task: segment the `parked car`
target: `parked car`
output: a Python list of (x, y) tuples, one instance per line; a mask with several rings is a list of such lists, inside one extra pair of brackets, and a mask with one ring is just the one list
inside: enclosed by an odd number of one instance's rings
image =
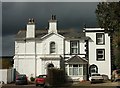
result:
[(16, 79), (15, 84), (18, 85), (27, 85), (28, 83), (27, 76), (24, 74), (20, 74), (16, 76)]
[(44, 86), (46, 82), (47, 75), (39, 75), (35, 80), (35, 82), (36, 86), (41, 85), (39, 86)]
[(94, 75), (93, 73), (89, 79), (91, 82), (92, 83), (94, 83), (103, 82), (104, 80), (102, 76), (103, 75), (97, 74), (99, 73), (94, 73)]

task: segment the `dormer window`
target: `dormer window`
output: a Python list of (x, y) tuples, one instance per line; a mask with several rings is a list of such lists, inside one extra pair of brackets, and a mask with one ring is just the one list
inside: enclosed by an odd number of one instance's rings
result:
[(96, 44), (101, 45), (105, 44), (105, 38), (104, 33), (97, 33), (96, 36)]
[(55, 42), (51, 42), (50, 45), (50, 51), (51, 55), (53, 53), (55, 53)]

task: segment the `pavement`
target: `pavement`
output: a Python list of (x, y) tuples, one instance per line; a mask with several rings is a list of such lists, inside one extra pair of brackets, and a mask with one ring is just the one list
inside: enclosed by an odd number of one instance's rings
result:
[[(63, 85), (60, 85), (60, 86), (49, 86), (49, 87), (46, 87), (46, 88), (120, 88), (120, 82), (111, 82), (111, 81), (108, 81), (103, 83), (94, 83), (94, 84), (92, 84), (89, 81), (84, 81), (84, 82), (74, 82), (74, 83), (68, 83)], [(29, 84), (29, 85), (20, 85), (20, 86), (19, 85), (15, 85), (14, 83), (13, 84), (4, 84), (2, 88), (19, 88), (21, 86), (21, 88), (36, 88), (35, 84)], [(45, 88), (45, 87), (44, 87)]]
[(71, 85), (74, 86), (120, 86), (120, 82), (114, 82), (108, 81), (101, 83), (97, 83), (91, 84), (90, 81), (87, 81), (83, 82), (76, 82)]

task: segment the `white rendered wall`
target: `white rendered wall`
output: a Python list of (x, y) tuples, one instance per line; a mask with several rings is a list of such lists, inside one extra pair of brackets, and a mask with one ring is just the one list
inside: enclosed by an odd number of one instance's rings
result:
[(30, 78), (32, 74), (35, 78), (35, 59), (32, 59), (28, 58), (30, 59), (25, 58), (27, 59), (21, 58), (19, 58), (18, 65), (19, 65), (16, 69), (16, 71), (20, 74), (26, 74), (28, 78)]
[(50, 44), (51, 42), (55, 42), (56, 49), (56, 53), (54, 54), (63, 54), (63, 52), (64, 48), (63, 50), (64, 46), (63, 48), (64, 39), (63, 38), (55, 34), (51, 34), (53, 35), (49, 35), (49, 37), (44, 38), (42, 42), (42, 48), (43, 46), (42, 51), (41, 55), (42, 54), (50, 54)]
[(70, 54), (70, 40), (65, 40), (65, 54)]
[[(91, 32), (86, 32), (86, 36), (90, 37), (91, 39), (89, 41), (89, 65), (95, 64), (96, 66), (97, 64), (98, 69), (98, 73), (108, 75), (109, 79), (111, 78), (111, 61), (110, 46), (110, 36), (108, 36), (108, 33), (105, 33), (105, 45), (96, 45), (96, 32)], [(105, 49), (105, 61), (97, 61), (96, 58), (96, 49)], [(102, 32), (97, 32), (98, 33), (104, 33)]]
[(25, 51), (26, 53), (27, 54), (35, 54), (35, 41), (34, 40), (30, 41), (28, 41), (30, 40), (26, 41), (26, 47), (25, 45), (26, 49)]
[(79, 43), (80, 43), (80, 54), (86, 54), (85, 49), (86, 49), (85, 45), (85, 43), (86, 45), (85, 40), (81, 39)]
[(38, 55), (42, 54), (42, 48), (43, 50), (42, 41), (40, 40), (36, 40), (36, 54)]
[(25, 42), (23, 41), (15, 41), (15, 54), (24, 54), (25, 52)]
[(42, 67), (43, 69), (42, 64), (42, 59), (38, 58), (37, 59), (37, 74), (35, 75), (39, 76), (37, 75), (42, 75)]
[(23, 55), (24, 54), (35, 54), (35, 40), (30, 41), (32, 40), (26, 40), (26, 42), (24, 41), (16, 41), (15, 44), (15, 54)]

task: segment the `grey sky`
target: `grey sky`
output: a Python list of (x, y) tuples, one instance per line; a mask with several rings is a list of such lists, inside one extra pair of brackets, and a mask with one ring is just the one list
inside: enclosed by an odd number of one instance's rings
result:
[(29, 18), (34, 18), (36, 21), (36, 28), (39, 29), (43, 29), (48, 26), (48, 20), (50, 19), (51, 15), (51, 14), (55, 14), (57, 16), (58, 24), (58, 29), (65, 29), (74, 28), (78, 30), (81, 30), (84, 24), (86, 24), (88, 28), (89, 27), (96, 27), (96, 21), (95, 10), (98, 3), (98, 2), (62, 2), (3, 2), (2, 5), (2, 24), (3, 44), (3, 55), (14, 55), (14, 37), (17, 32), (21, 29), (24, 29), (26, 26), (27, 22)]

